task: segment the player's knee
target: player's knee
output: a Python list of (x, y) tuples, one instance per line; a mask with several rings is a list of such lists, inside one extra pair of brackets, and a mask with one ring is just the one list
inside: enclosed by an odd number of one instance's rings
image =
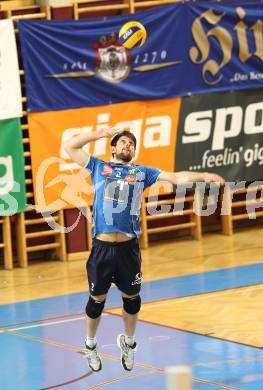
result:
[(101, 301), (96, 300), (94, 299), (90, 296), (86, 306), (86, 312), (87, 316), (93, 319), (94, 319), (98, 318), (101, 314), (104, 308), (105, 302), (105, 300)]
[(122, 297), (123, 301), (123, 307), (125, 311), (126, 312), (133, 315), (138, 313), (140, 311), (141, 305), (141, 299), (140, 295), (138, 295), (134, 297)]

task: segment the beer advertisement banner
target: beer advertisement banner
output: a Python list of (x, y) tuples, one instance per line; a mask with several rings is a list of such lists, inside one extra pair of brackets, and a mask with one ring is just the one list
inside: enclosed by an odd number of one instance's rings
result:
[[(171, 171), (174, 166), (174, 154), (176, 139), (176, 132), (181, 98), (140, 102), (125, 103), (93, 108), (84, 108), (72, 110), (56, 111), (41, 113), (32, 113), (28, 114), (32, 166), (35, 196), (35, 203), (38, 211), (51, 211), (66, 208), (79, 207), (91, 204), (93, 196), (93, 189), (89, 180), (89, 173), (86, 169), (82, 169), (71, 160), (63, 148), (63, 143), (68, 139), (84, 131), (91, 132), (105, 126), (115, 126), (123, 130), (127, 129), (133, 132), (137, 139), (136, 155), (134, 163), (157, 167)], [(107, 162), (111, 159), (109, 139), (103, 138), (87, 145), (87, 151), (93, 155)]]
[(23, 212), (26, 208), (26, 193), (25, 184), (24, 161), (22, 139), (20, 119), (14, 119), (4, 120), (0, 121), (0, 197), (0, 216), (12, 215), (18, 212)]
[(227, 93), (209, 94), (184, 98), (182, 102), (178, 130), (175, 158), (175, 170), (207, 171), (218, 173), (228, 181), (242, 181), (261, 180), (263, 176), (262, 172), (263, 158), (263, 90), (249, 90)]
[[(126, 101), (130, 101), (167, 98), (220, 91), (263, 87), (263, 34), (262, 29), (263, 11), (262, 2), (255, 1), (227, 2), (186, 2), (169, 5), (133, 14), (73, 21), (65, 20), (50, 20), (19, 21), (19, 26), (26, 82), (28, 103), (28, 111), (37, 112), (105, 105)], [(141, 22), (147, 30), (147, 41), (142, 47), (128, 50), (121, 45), (118, 39), (118, 32), (122, 25), (132, 19)]]
[(18, 62), (14, 28), (12, 20), (0, 20), (0, 120), (20, 117), (22, 113), (22, 105), (20, 81)]

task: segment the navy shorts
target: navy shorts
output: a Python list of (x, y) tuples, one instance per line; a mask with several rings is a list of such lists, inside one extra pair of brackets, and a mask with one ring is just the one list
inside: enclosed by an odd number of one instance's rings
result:
[(112, 282), (124, 293), (128, 295), (133, 295), (139, 293), (141, 286), (141, 256), (138, 241), (136, 238), (123, 242), (106, 242), (95, 238), (93, 241), (91, 253), (86, 265), (88, 277), (90, 293), (93, 296), (107, 294)]

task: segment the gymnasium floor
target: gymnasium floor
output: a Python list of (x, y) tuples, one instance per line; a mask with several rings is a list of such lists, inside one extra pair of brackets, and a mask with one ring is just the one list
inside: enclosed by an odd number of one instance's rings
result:
[(123, 330), (120, 315), (121, 298), (115, 287), (111, 289), (98, 334), (100, 351), (103, 358), (103, 370), (99, 373), (93, 373), (89, 370), (83, 357), (83, 340), (85, 333), (85, 319), (83, 311), (88, 295), (85, 285), (84, 261), (68, 263), (49, 262), (31, 265), (28, 269), (0, 272), (0, 310), (0, 388), (4, 390), (83, 389), (135, 390), (140, 389), (165, 390), (164, 368), (169, 365), (186, 364), (192, 367), (194, 390), (230, 389), (263, 390), (263, 334), (262, 321), (263, 273), (262, 228), (257, 228), (240, 231), (231, 237), (214, 234), (205, 235), (201, 242), (185, 240), (153, 242), (147, 251), (143, 251), (145, 281), (142, 290), (143, 305), (137, 330), (138, 349), (135, 368), (131, 373), (122, 370), (119, 360), (119, 350), (116, 345), (116, 336)]

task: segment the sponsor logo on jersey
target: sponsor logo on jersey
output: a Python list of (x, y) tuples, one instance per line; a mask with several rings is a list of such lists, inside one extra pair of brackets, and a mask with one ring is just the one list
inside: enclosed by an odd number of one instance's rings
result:
[(102, 174), (106, 176), (111, 176), (112, 174), (113, 169), (112, 168), (110, 165), (105, 165), (103, 169)]
[(136, 179), (137, 181), (141, 181), (145, 180), (145, 172), (143, 172), (139, 171), (136, 175)]
[(136, 168), (130, 168), (128, 172), (129, 172), (129, 175), (136, 175), (136, 174), (138, 171), (138, 169)]
[(132, 175), (129, 175), (124, 178), (125, 182), (127, 182), (131, 184), (135, 183), (136, 181), (136, 176)]

